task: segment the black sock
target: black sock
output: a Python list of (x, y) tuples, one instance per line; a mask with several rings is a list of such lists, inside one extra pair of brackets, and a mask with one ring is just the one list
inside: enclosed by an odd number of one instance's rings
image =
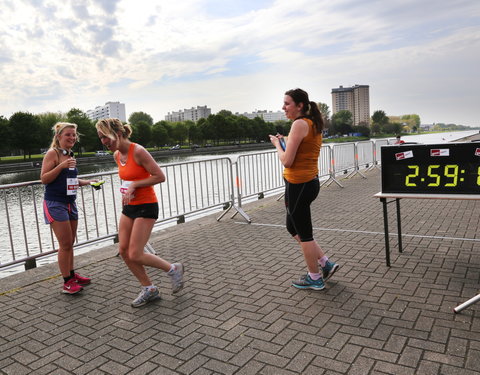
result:
[(74, 277), (75, 272), (76, 271), (72, 270), (70, 272), (70, 277)]
[(73, 276), (69, 276), (67, 277), (63, 277), (64, 281), (64, 283), (67, 283), (69, 280), (73, 278)]

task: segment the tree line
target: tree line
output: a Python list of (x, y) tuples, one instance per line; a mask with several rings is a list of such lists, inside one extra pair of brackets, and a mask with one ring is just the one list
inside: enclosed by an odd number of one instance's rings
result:
[[(186, 145), (195, 145), (258, 142), (268, 140), (268, 134), (288, 134), (291, 125), (290, 121), (278, 121), (274, 123), (267, 122), (261, 118), (250, 119), (244, 116), (234, 116), (231, 111), (223, 110), (218, 113), (205, 118), (200, 119), (196, 122), (190, 121), (175, 122), (163, 121), (153, 122), (153, 118), (149, 114), (142, 112), (135, 112), (130, 115), (128, 122), (133, 128), (131, 140), (146, 147), (159, 148), (173, 144)], [(96, 121), (90, 120), (84, 111), (74, 108), (65, 114), (61, 113), (50, 113), (34, 114), (27, 112), (16, 112), (8, 120), (0, 115), (0, 156), (13, 155), (21, 155), (28, 158), (49, 148), (53, 137), (52, 128), (56, 122), (69, 122), (77, 124), (77, 130), (80, 135), (80, 140), (75, 146), (74, 151), (80, 155), (84, 152), (90, 152), (104, 148), (99, 140), (95, 126)]]
[[(134, 112), (128, 117), (128, 122), (133, 128), (132, 141), (147, 147), (158, 148), (174, 144), (185, 145), (195, 145), (241, 143), (268, 141), (268, 134), (288, 134), (291, 126), (291, 121), (283, 121), (267, 122), (260, 117), (250, 119), (242, 115), (238, 116), (227, 110), (226, 109), (195, 122), (189, 120), (180, 122), (159, 121), (154, 123), (153, 118), (145, 112)], [(51, 113), (32, 114), (28, 112), (16, 112), (8, 120), (0, 115), (0, 156), (13, 155), (23, 155), (26, 159), (49, 148), (53, 136), (52, 127), (57, 122), (69, 122), (77, 124), (80, 140), (75, 147), (76, 153), (89, 152), (102, 149), (95, 127), (95, 121), (90, 120), (84, 112), (75, 107), (66, 113)], [(354, 127), (352, 113), (344, 109), (330, 116), (330, 109), (326, 103), (317, 104), (325, 120), (325, 136), (341, 136), (347, 134), (353, 134), (365, 137), (420, 132), (420, 117), (415, 114), (388, 117), (384, 111), (378, 110), (373, 113), (370, 124), (364, 122)], [(439, 131), (472, 129), (466, 126), (451, 124), (435, 124), (433, 130)]]

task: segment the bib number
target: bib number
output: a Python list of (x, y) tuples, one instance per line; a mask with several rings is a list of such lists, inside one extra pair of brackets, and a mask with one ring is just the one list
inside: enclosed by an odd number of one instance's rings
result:
[(78, 187), (79, 187), (78, 178), (67, 178), (66, 184), (67, 188), (66, 194), (69, 196), (76, 195)]
[(127, 191), (129, 186), (131, 185), (132, 181), (124, 181), (126, 180), (122, 181), (122, 184), (120, 188), (120, 192), (122, 195), (126, 194)]

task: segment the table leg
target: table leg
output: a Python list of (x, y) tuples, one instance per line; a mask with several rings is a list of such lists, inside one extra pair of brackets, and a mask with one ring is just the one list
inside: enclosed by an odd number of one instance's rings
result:
[(403, 251), (402, 241), (401, 224), (400, 204), (400, 198), (396, 198), (396, 202), (397, 218), (398, 236), (398, 240), (399, 252), (402, 253)]
[(386, 198), (380, 198), (381, 201), (383, 205), (384, 224), (385, 240), (386, 261), (386, 266), (390, 267), (390, 257), (389, 238), (388, 217), (387, 207), (387, 203)]

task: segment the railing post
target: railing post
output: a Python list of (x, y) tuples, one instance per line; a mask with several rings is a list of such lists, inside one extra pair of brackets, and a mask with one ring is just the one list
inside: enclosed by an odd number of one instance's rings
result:
[(342, 188), (344, 187), (335, 177), (335, 166), (334, 149), (330, 147), (329, 146), (330, 157), (330, 161), (329, 178), (320, 185), (324, 185), (328, 187), (332, 182), (335, 182), (338, 186)]

